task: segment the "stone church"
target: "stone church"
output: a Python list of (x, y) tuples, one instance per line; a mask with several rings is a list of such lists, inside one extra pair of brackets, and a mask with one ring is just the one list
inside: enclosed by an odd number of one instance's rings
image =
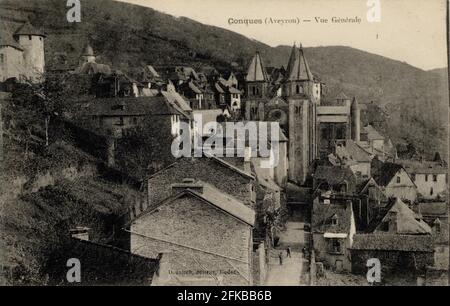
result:
[(15, 29), (5, 24), (0, 24), (0, 83), (10, 79), (14, 78), (21, 82), (25, 81), (34, 82), (39, 82), (42, 78), (45, 66), (44, 45), (44, 33), (36, 29), (28, 22)]
[(302, 47), (297, 47), (293, 45), (286, 69), (270, 69), (277, 73), (269, 76), (260, 53), (256, 52), (249, 66), (245, 80), (246, 84), (245, 119), (255, 121), (277, 121), (289, 139), (289, 180), (302, 184), (306, 178), (310, 164), (316, 159), (327, 155), (332, 152), (335, 145), (339, 140), (352, 139), (359, 141), (360, 131), (360, 111), (356, 99), (351, 100), (343, 94), (339, 96), (331, 103), (322, 103), (322, 82), (312, 74)]

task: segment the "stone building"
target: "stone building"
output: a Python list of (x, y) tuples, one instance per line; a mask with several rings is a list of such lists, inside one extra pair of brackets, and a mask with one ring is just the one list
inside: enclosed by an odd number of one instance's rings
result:
[[(146, 210), (131, 221), (129, 229), (131, 236), (131, 252), (144, 257), (155, 258), (162, 255), (163, 261), (160, 265), (160, 273), (156, 285), (253, 285), (253, 247), (252, 230), (255, 220), (255, 214), (254, 210), (235, 198), (204, 182), (190, 180), (170, 185), (172, 195), (160, 202), (156, 208)], [(161, 274), (161, 269), (166, 271)]]
[(316, 261), (322, 261), (328, 267), (338, 272), (345, 271), (351, 271), (351, 263), (350, 250), (353, 244), (353, 237), (356, 232), (356, 227), (354, 214), (351, 200), (343, 198), (328, 198), (319, 196), (314, 199), (313, 204), (311, 227), (314, 253), (316, 257)]
[(0, 81), (3, 82), (8, 79), (14, 78), (21, 82), (25, 81), (38, 82), (42, 80), (45, 69), (45, 63), (44, 44), (45, 34), (35, 28), (28, 22), (15, 29), (10, 25), (3, 23), (0, 26)]
[(378, 186), (382, 188), (387, 197), (393, 197), (402, 199), (412, 203), (417, 199), (417, 187), (416, 185), (406, 171), (403, 166), (399, 164), (388, 162), (383, 163), (375, 157), (372, 161), (371, 168), (372, 175)]
[[(307, 61), (302, 47), (298, 48), (294, 45), (286, 69), (271, 69), (272, 73), (268, 75), (260, 54), (257, 52), (249, 65), (245, 81), (246, 96), (245, 101), (245, 120), (254, 120), (277, 121), (289, 139), (289, 180), (301, 184), (305, 182), (310, 164), (320, 156), (324, 157), (331, 153), (337, 140), (352, 139), (359, 142), (360, 130), (360, 112), (358, 103), (354, 97), (353, 101), (346, 97), (339, 97), (331, 104), (321, 104), (322, 85), (319, 79), (312, 74)], [(277, 80), (270, 79), (273, 74)]]
[(399, 163), (401, 163), (417, 187), (418, 197), (422, 200), (441, 200), (446, 198), (448, 178), (448, 166), (442, 162), (411, 160), (400, 160)]

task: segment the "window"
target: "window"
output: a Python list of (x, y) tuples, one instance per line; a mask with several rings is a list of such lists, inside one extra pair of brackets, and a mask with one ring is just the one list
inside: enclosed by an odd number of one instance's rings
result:
[(433, 182), (437, 182), (437, 175), (434, 174), (433, 177)]
[(411, 176), (412, 181), (414, 182), (416, 180), (416, 176), (415, 173), (412, 173)]
[(4, 54), (0, 54), (0, 63), (3, 64), (4, 62)]
[(433, 187), (431, 187), (430, 190), (430, 196), (432, 196), (434, 192)]
[(434, 229), (436, 233), (440, 233), (441, 231), (441, 223), (439, 219), (436, 219), (434, 223)]
[(397, 184), (399, 184), (401, 182), (401, 178), (399, 176), (395, 179), (397, 180)]
[(119, 117), (119, 123), (117, 124), (121, 125), (124, 125), (124, 118), (123, 117)]
[(28, 36), (29, 40), (32, 40), (32, 36), (30, 35)]
[(337, 215), (333, 215), (332, 219), (331, 220), (331, 224), (334, 225), (338, 225), (338, 219)]
[(342, 248), (341, 241), (338, 239), (331, 239), (330, 246), (330, 252), (333, 253), (342, 253)]
[(425, 174), (425, 180), (427, 183), (428, 179), (428, 174)]

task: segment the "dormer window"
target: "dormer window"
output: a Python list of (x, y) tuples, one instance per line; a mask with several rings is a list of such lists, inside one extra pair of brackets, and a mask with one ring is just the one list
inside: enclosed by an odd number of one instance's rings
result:
[(439, 219), (436, 219), (434, 222), (434, 229), (436, 233), (440, 233), (441, 231), (441, 223)]
[(331, 224), (334, 225), (338, 225), (339, 221), (337, 215), (333, 215), (331, 219)]

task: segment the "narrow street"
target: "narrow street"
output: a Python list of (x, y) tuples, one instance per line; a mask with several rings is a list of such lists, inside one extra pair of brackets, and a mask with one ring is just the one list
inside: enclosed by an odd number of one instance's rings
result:
[[(266, 285), (271, 286), (291, 286), (308, 285), (307, 278), (307, 273), (308, 261), (303, 258), (302, 249), (305, 244), (305, 239), (304, 222), (293, 220), (286, 223), (286, 230), (280, 233), (280, 240), (276, 249), (272, 250), (270, 256), (269, 269), (266, 281)], [(291, 258), (287, 257), (286, 247), (291, 246)], [(283, 264), (280, 265), (278, 254), (281, 251), (283, 255)]]

